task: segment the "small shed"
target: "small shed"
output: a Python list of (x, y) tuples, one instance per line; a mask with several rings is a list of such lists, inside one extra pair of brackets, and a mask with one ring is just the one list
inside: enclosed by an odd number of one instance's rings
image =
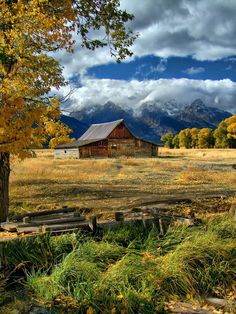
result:
[(149, 141), (143, 140), (133, 135), (131, 131), (126, 126), (123, 119), (99, 124), (92, 124), (89, 128), (78, 140), (68, 144), (60, 145), (55, 148), (55, 158), (89, 158), (104, 157), (104, 158), (124, 156), (143, 157), (156, 157), (158, 154), (158, 145)]

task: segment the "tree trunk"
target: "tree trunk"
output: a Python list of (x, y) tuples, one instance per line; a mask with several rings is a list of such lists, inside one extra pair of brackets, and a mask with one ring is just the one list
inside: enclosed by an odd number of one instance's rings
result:
[(11, 154), (3, 152), (5, 153), (0, 153), (0, 222), (2, 222), (6, 221), (8, 216), (9, 200), (9, 185), (10, 165), (10, 155)]

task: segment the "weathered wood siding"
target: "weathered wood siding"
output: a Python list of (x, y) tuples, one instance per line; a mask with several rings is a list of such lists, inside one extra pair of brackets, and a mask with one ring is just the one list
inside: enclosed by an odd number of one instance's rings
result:
[(68, 149), (64, 148), (66, 149), (55, 149), (54, 152), (54, 158), (78, 158), (80, 157), (79, 153), (79, 149), (77, 148), (66, 148)]
[(108, 139), (129, 139), (133, 138), (134, 140), (134, 137), (129, 130), (124, 124), (125, 123), (122, 123), (118, 125), (111, 133), (108, 137)]
[(103, 140), (101, 141), (84, 146), (83, 146), (79, 148), (80, 154), (80, 158), (100, 157), (107, 157), (108, 155), (108, 142), (107, 140)]
[(152, 144), (135, 138), (130, 138), (132, 139), (110, 139), (108, 143), (108, 157), (128, 156), (139, 157), (152, 157), (157, 156), (158, 152), (158, 148), (157, 146)]

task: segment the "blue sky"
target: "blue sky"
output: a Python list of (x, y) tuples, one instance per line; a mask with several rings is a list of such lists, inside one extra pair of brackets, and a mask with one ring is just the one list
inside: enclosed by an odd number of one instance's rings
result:
[(63, 52), (58, 53), (57, 57), (64, 67), (64, 75), (70, 81), (71, 85), (61, 89), (60, 94), (67, 94), (72, 87), (73, 91), (67, 110), (73, 111), (85, 106), (97, 104), (101, 105), (108, 101), (112, 101), (123, 107), (137, 108), (145, 102), (162, 102), (164, 107), (167, 101), (174, 99), (179, 103), (189, 103), (200, 97), (207, 105), (236, 113), (236, 0), (120, 0), (121, 8), (135, 15), (135, 19), (126, 26), (134, 30), (139, 36), (132, 48), (133, 56), (118, 65), (111, 56), (108, 49), (98, 49), (94, 51), (88, 51), (82, 48), (78, 37), (74, 55)]
[(187, 78), (199, 80), (207, 80), (205, 79), (216, 80), (229, 79), (236, 82), (236, 57), (231, 57), (213, 61), (198, 61), (189, 56), (185, 57), (177, 57), (161, 58), (153, 55), (149, 55), (144, 57), (136, 58), (133, 61), (121, 63), (114, 63), (92, 67), (88, 69), (87, 74), (96, 78), (101, 79), (132, 80), (131, 79), (143, 80), (146, 79), (156, 79), (164, 78), (168, 79), (173, 78)]

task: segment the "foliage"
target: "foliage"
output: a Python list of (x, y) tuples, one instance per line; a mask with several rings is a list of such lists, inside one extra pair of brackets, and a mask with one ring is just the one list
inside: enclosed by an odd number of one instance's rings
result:
[(168, 132), (166, 133), (161, 137), (161, 141), (165, 143), (165, 147), (172, 148), (174, 147), (173, 142), (173, 140), (174, 136), (172, 132)]
[(198, 134), (198, 147), (201, 148), (210, 148), (214, 147), (214, 140), (213, 133), (212, 129), (208, 128), (204, 128), (200, 130)]
[(216, 140), (216, 147), (223, 148), (235, 148), (236, 146), (236, 115), (234, 115), (222, 121), (217, 128), (214, 133), (214, 136)]
[(191, 148), (192, 137), (191, 134), (191, 129), (187, 128), (188, 129), (181, 130), (179, 134), (179, 145), (180, 147)]
[(199, 130), (196, 128), (192, 128), (191, 131), (191, 146), (192, 148), (196, 148), (200, 146), (198, 144), (199, 138)]
[(173, 147), (176, 148), (180, 148), (179, 143), (179, 135), (178, 134), (174, 136), (173, 141)]
[(219, 148), (236, 148), (236, 115), (232, 115), (232, 116), (222, 121), (214, 131), (209, 128), (205, 128), (199, 129), (195, 128), (189, 129), (189, 128), (181, 130), (177, 135), (173, 136), (173, 133), (167, 133), (162, 136), (161, 141), (165, 142), (165, 146), (169, 148), (178, 148), (182, 147), (187, 148), (214, 148), (212, 147)]

